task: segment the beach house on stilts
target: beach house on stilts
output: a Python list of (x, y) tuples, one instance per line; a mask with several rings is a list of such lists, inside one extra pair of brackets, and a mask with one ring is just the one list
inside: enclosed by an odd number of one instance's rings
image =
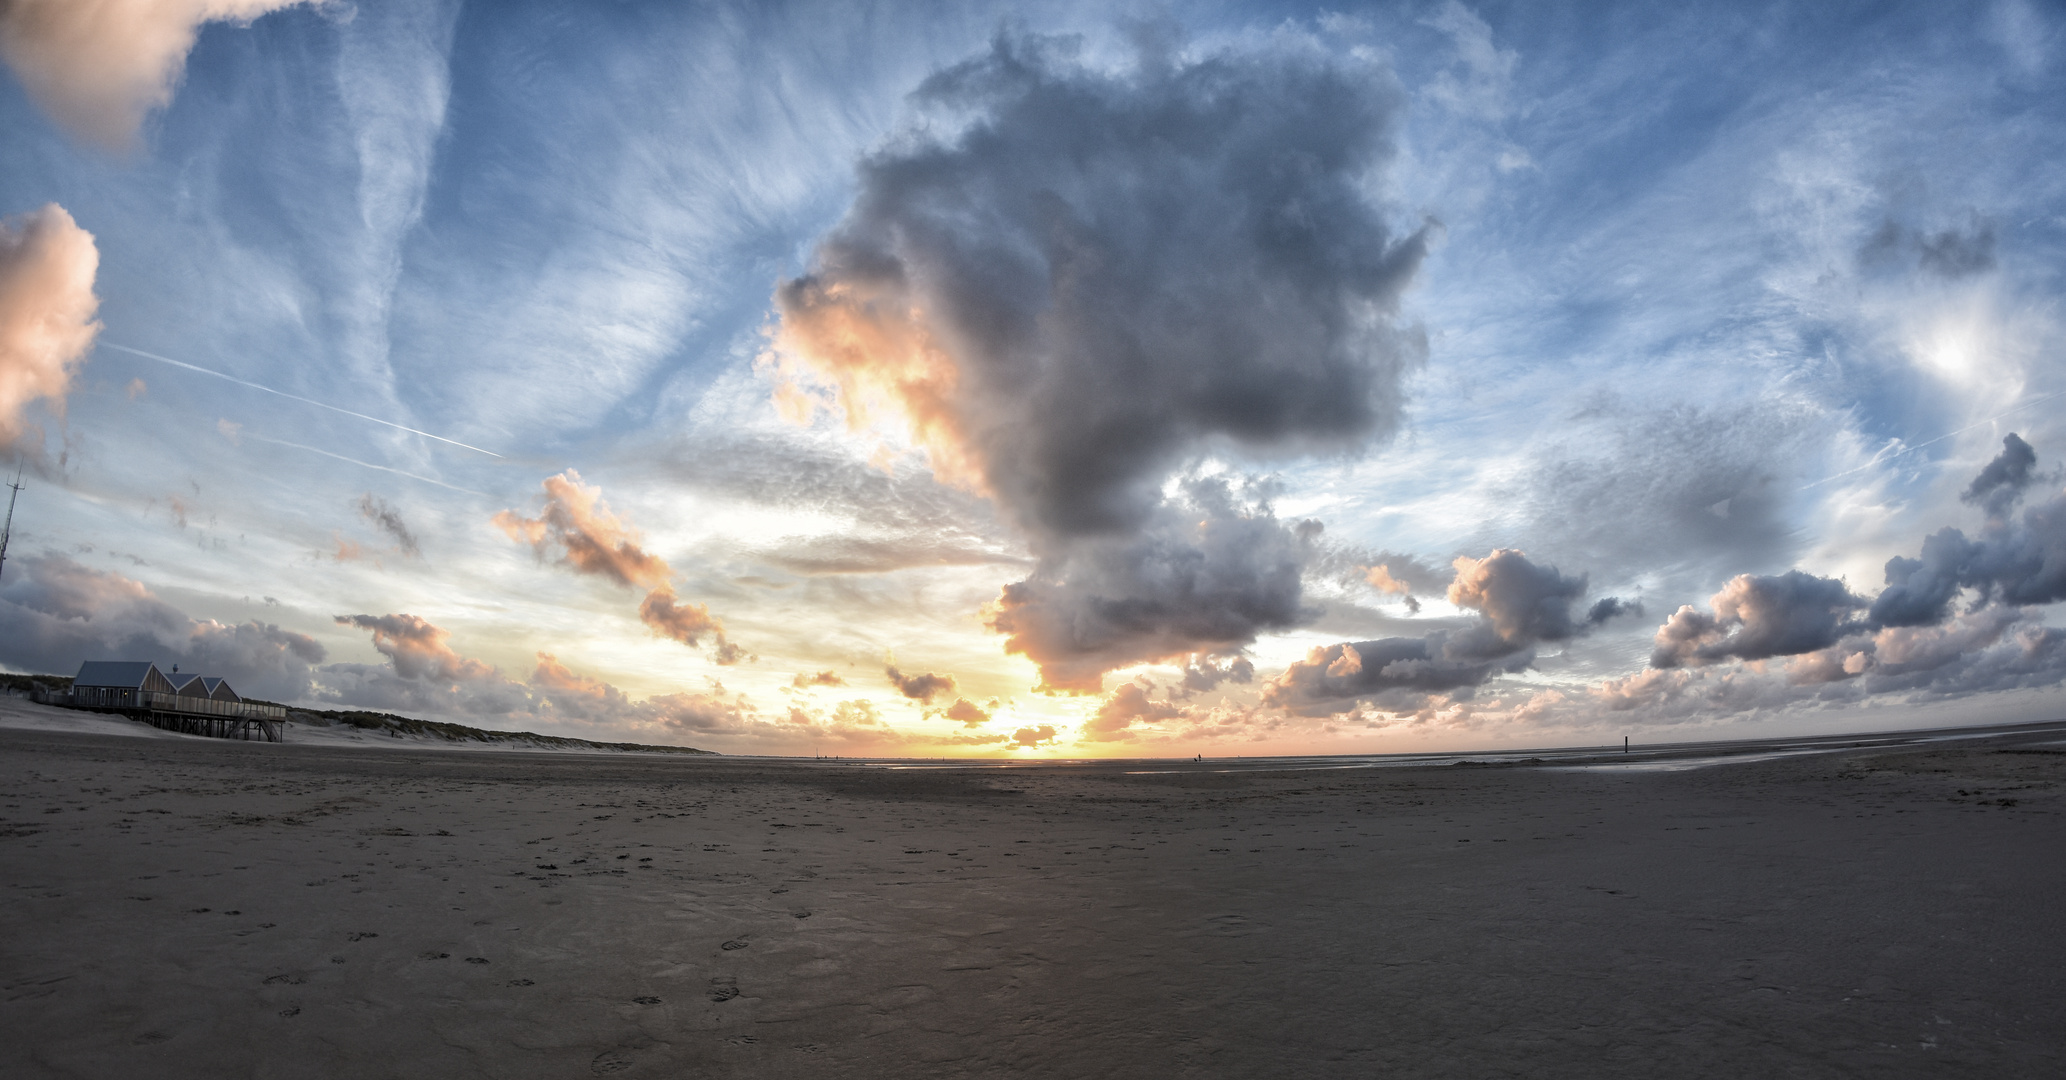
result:
[(283, 707), (244, 701), (224, 678), (179, 672), (176, 664), (169, 675), (148, 661), (85, 661), (68, 692), (39, 694), (36, 699), (48, 704), (100, 711), (119, 712), (160, 728), (208, 737), (281, 741), (285, 712)]

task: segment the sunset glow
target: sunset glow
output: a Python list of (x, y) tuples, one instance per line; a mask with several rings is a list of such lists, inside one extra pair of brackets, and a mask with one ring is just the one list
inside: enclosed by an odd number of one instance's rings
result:
[(1078, 6), (665, 5), (556, 14), (530, 5), (156, 1), (123, 18), (36, 2), (0, 9), (0, 448), (24, 484), (0, 581), (0, 669), (68, 675), (84, 660), (148, 660), (222, 673), (252, 698), (738, 754), (1057, 758), (1350, 753), (1686, 740), (2056, 717), (2066, 702), (2066, 333), (2055, 310), (2065, 237), (2058, 11), (2025, 4), (1795, 11), (1783, 32), (1692, 8), (1574, 21), (1535, 5), (1177, 6), (1141, 25)]

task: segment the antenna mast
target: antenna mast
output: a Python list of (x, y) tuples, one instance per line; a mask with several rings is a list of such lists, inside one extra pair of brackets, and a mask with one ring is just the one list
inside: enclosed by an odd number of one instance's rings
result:
[(9, 506), (4, 526), (0, 526), (0, 572), (4, 572), (4, 562), (9, 539), (11, 535), (11, 523), (16, 501), (24, 486), (21, 482), (21, 468), (18, 464), (16, 479), (7, 486), (11, 489)]

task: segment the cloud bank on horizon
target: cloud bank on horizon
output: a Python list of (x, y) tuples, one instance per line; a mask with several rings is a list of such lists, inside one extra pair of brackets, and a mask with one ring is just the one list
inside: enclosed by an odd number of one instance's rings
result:
[[(1164, 22), (1116, 23), (1063, 4), (856, 17), (837, 5), (588, 10), (575, 36), (546, 5), (110, 0), (0, 10), (0, 119), (18, 161), (0, 190), (0, 440), (36, 479), (0, 583), (0, 666), (50, 672), (128, 654), (216, 668), (257, 696), (765, 752), (1310, 752), (1585, 739), (1659, 726), (1816, 728), (2054, 715), (2066, 686), (2066, 424), (2066, 339), (2053, 311), (2066, 235), (2061, 16), (2034, 4), (1694, 6), (1644, 20), (1568, 19), (1544, 4), (1173, 7)], [(233, 377), (139, 364), (133, 347)]]

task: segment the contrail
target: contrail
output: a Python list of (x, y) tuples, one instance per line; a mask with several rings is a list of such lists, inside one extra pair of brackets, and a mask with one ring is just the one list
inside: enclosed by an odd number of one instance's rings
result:
[(1917, 444), (1905, 446), (1888, 454), (1884, 448), (1865, 464), (1804, 485), (1800, 490), (1805, 491), (1829, 482), (1873, 468), (1885, 462), (1975, 429), (1995, 422), (2008, 415), (2026, 408), (2062, 397), (2066, 397), (2066, 391), (2060, 391), (2046, 396), (2021, 403), (1993, 416)]
[(291, 448), (299, 449), (367, 468), (388, 472), (453, 490), (486, 497), (487, 493), (461, 487), (443, 481), (402, 470), (363, 461), (318, 448), (240, 431), (236, 438), (248, 439)]
[(410, 427), (345, 409), (319, 401), (283, 392), (220, 372), (119, 344), (103, 341), (100, 345), (191, 371), (209, 375), (247, 387), (418, 435), (501, 459), (502, 455), (468, 444)]

